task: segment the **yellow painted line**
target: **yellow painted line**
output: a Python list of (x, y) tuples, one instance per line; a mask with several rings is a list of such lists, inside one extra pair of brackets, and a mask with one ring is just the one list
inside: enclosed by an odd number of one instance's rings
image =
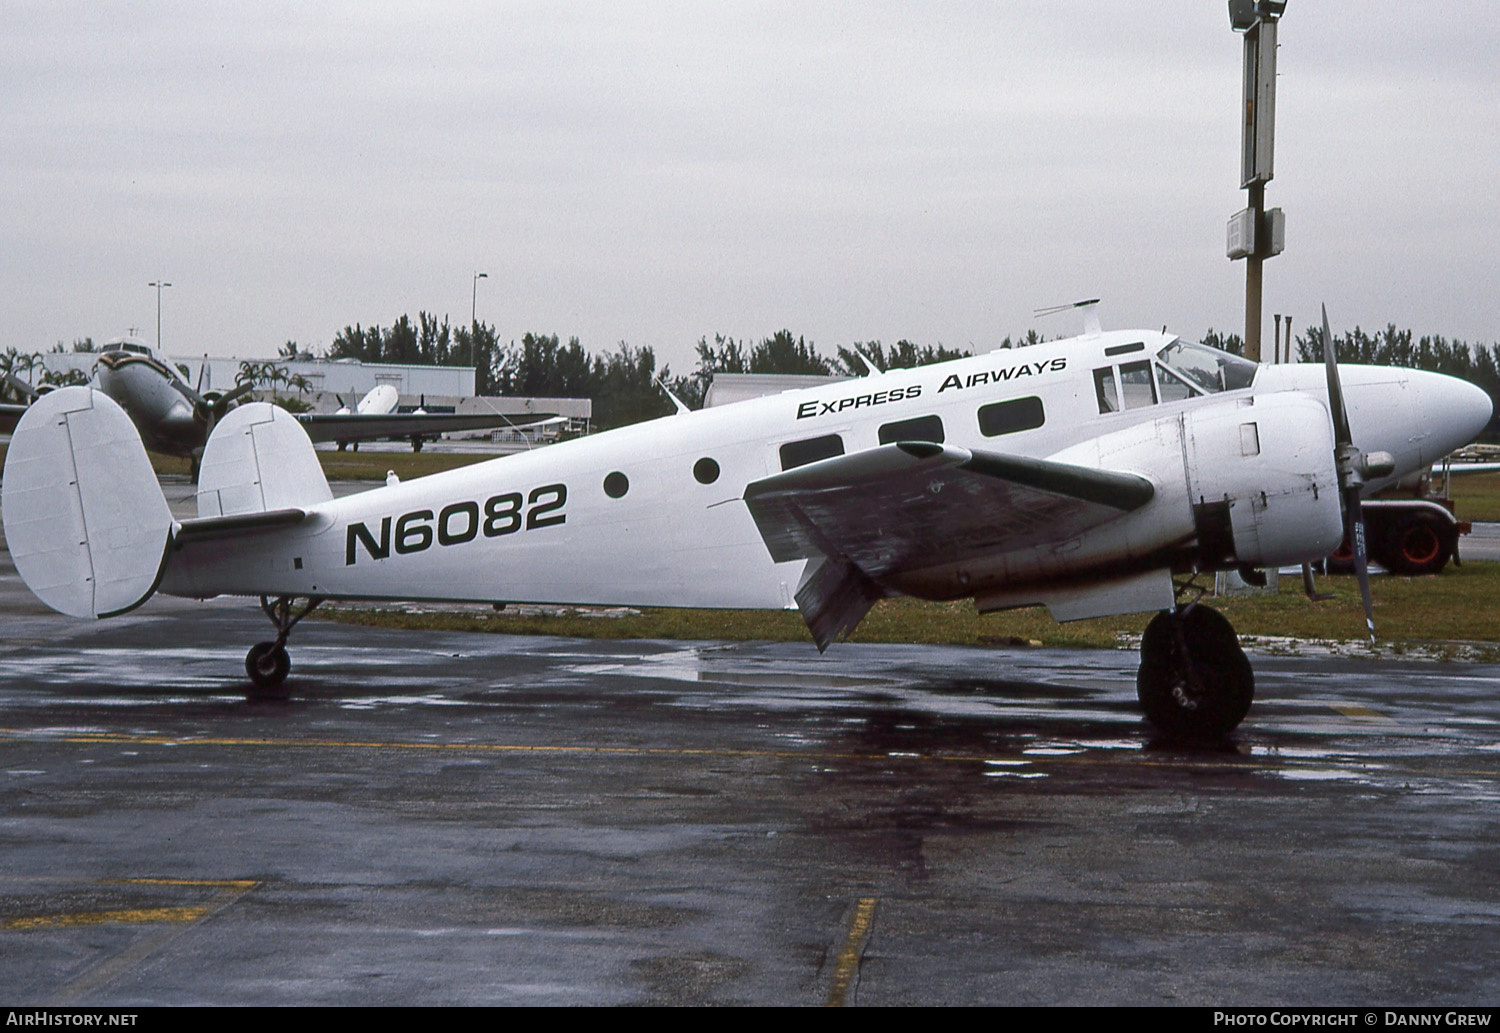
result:
[(826, 1003), (828, 1007), (841, 1007), (846, 1005), (859, 969), (860, 961), (871, 933), (876, 903), (876, 898), (861, 898), (856, 905), (844, 943), (836, 958), (833, 977)]
[(191, 886), (226, 887), (247, 890), (257, 885), (257, 880), (201, 880), (170, 878), (123, 878), (98, 880), (99, 882), (144, 885)]
[(117, 880), (121, 882), (164, 885), (212, 886), (219, 887), (207, 905), (193, 907), (144, 909), (119, 914), (141, 914), (160, 912), (183, 916), (153, 920), (163, 927), (140, 938), (118, 954), (105, 960), (58, 989), (49, 1004), (68, 1005), (85, 998), (163, 949), (186, 932), (194, 923), (207, 920), (230, 906), (259, 884), (257, 880), (183, 880), (142, 878)]
[(61, 928), (110, 924), (150, 924), (195, 922), (210, 913), (207, 906), (126, 909), (13, 918), (0, 922), (0, 930), (27, 930), (43, 928)]
[(1390, 717), (1378, 711), (1362, 705), (1350, 704), (1328, 704), (1331, 708), (1347, 717), (1363, 719), (1371, 719), (1383, 721), (1394, 721)]

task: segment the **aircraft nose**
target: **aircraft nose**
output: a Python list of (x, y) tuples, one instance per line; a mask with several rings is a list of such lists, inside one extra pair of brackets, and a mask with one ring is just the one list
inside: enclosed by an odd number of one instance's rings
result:
[(1484, 390), (1469, 382), (1458, 378), (1440, 375), (1432, 375), (1423, 381), (1421, 394), (1423, 408), (1434, 429), (1438, 445), (1434, 458), (1438, 458), (1473, 441), (1487, 427), (1492, 415), (1492, 401)]

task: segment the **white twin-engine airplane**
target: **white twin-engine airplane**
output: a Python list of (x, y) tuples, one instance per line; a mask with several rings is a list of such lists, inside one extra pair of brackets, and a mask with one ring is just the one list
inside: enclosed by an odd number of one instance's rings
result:
[(800, 609), (819, 649), (853, 630), (877, 598), (900, 595), (939, 600), (972, 597), (981, 612), (1043, 603), (1057, 620), (1156, 610), (1143, 640), (1138, 689), (1147, 718), (1170, 735), (1220, 736), (1236, 726), (1250, 708), (1254, 678), (1231, 626), (1211, 608), (1179, 603), (1173, 576), (1296, 563), (1325, 556), (1341, 543), (1347, 511), (1363, 559), (1358, 499), (1471, 441), (1491, 417), (1491, 401), (1478, 387), (1444, 375), (1392, 368), (1256, 364), (1161, 332), (1105, 332), (778, 394), (664, 418), (334, 500), (304, 429), (282, 409), (256, 402), (225, 414), (203, 452), (197, 519), (173, 520), (129, 419), (107, 396), (86, 387), (55, 391), (36, 402), (13, 435), (0, 494), (6, 536), (19, 573), (44, 602), (69, 615), (100, 618), (135, 608), (157, 591), (185, 597), (258, 596), (277, 633), (250, 650), (245, 667), (258, 692), (274, 692), (288, 674), (287, 634), (323, 599), (386, 599)]

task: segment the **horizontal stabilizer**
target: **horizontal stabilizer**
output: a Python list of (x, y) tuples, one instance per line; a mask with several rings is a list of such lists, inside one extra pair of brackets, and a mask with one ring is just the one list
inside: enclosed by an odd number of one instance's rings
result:
[(281, 408), (265, 403), (252, 403), (237, 407), (217, 423), (202, 456), (197, 499), (199, 518), (225, 517), (290, 509), (299, 510), (331, 500), (332, 494), (313, 446), (298, 420)]
[(216, 517), (205, 517), (183, 521), (178, 524), (173, 536), (174, 545), (191, 542), (225, 538), (239, 538), (258, 531), (277, 529), (301, 523), (308, 516), (304, 510), (292, 508), (262, 512)]
[(159, 580), (173, 521), (139, 435), (126, 413), (103, 393), (88, 387), (67, 387), (41, 396), (18, 423), (6, 457), (0, 505), (6, 539), (18, 572), (34, 594), (55, 610), (77, 617), (103, 617), (126, 611), (149, 599)]

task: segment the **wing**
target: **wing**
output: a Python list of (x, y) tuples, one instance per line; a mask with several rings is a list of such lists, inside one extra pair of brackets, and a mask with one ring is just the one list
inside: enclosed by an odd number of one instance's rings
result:
[(19, 420), (29, 407), (28, 405), (4, 403), (0, 405), (0, 433), (10, 433), (14, 431)]
[(528, 414), (522, 421), (500, 414), (423, 414), (419, 413), (376, 415), (367, 415), (354, 413), (326, 414), (305, 413), (296, 415), (312, 441), (354, 442), (384, 438), (403, 438), (417, 435), (428, 437), (445, 433), (532, 425), (547, 414), (536, 416)]
[(880, 583), (891, 575), (1067, 539), (1145, 505), (1154, 495), (1153, 483), (1141, 476), (1005, 454), (981, 452), (925, 442), (904, 442), (816, 462), (748, 484), (743, 497), (773, 558), (779, 562), (803, 558), (810, 560), (796, 599), (820, 649), (839, 635), (849, 633), (884, 590)]

